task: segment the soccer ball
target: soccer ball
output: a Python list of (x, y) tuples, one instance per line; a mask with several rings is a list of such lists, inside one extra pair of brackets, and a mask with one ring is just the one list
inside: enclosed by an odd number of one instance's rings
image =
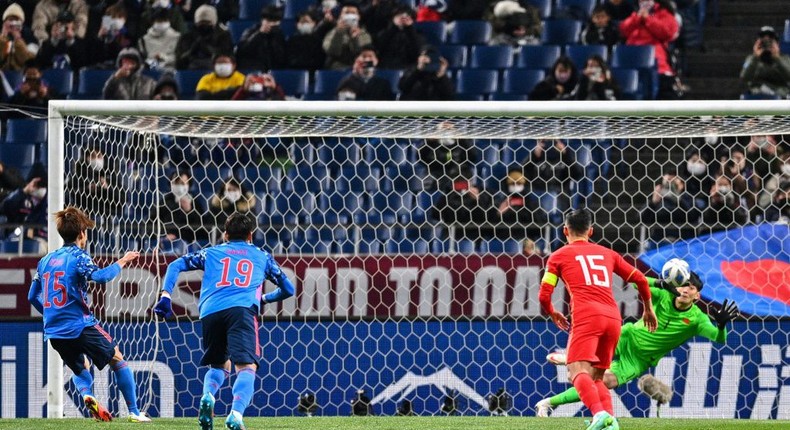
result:
[(662, 279), (668, 282), (675, 287), (679, 287), (686, 284), (690, 278), (690, 268), (687, 262), (678, 258), (674, 258), (667, 261), (662, 267), (661, 274)]

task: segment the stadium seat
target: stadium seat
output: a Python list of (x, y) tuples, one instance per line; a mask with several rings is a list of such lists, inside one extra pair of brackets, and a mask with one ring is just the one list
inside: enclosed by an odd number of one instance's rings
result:
[(297, 230), (291, 251), (292, 252), (307, 254), (326, 254), (330, 252), (333, 239), (333, 233), (331, 228), (322, 228), (308, 227), (302, 232)]
[(77, 94), (81, 99), (83, 95), (87, 99), (93, 98), (96, 99), (101, 99), (103, 96), (103, 87), (106, 82), (115, 72), (115, 70), (101, 69), (88, 69), (84, 68), (79, 71), (79, 78)]
[(527, 3), (537, 8), (541, 19), (545, 20), (551, 17), (552, 13), (552, 0), (527, 0)]
[(416, 22), (414, 26), (416, 30), (423, 38), (426, 44), (436, 46), (444, 44), (446, 40), (446, 23), (443, 21), (426, 21), (424, 22)]
[(306, 221), (306, 217), (304, 199), (299, 195), (295, 193), (287, 193), (283, 192), (275, 195), (272, 200), (272, 206), (269, 211), (270, 215), (270, 221), (272, 225), (295, 225), (302, 221)]
[(271, 72), (278, 85), (280, 85), (288, 96), (300, 96), (306, 94), (309, 88), (309, 73), (305, 70), (272, 70)]
[(589, 19), (593, 9), (597, 3), (597, 0), (556, 0), (556, 8), (553, 14), (556, 17), (560, 17), (576, 19), (585, 21)]
[(36, 145), (32, 144), (21, 144), (5, 143), (0, 145), (0, 160), (7, 166), (12, 166), (19, 169), (28, 168), (34, 164), (36, 160)]
[(544, 45), (549, 44), (559, 45), (574, 44), (578, 43), (582, 27), (582, 23), (579, 21), (571, 19), (558, 19), (545, 21), (542, 36), (542, 42)]
[(203, 76), (212, 72), (209, 70), (177, 70), (175, 74), (175, 79), (178, 85), (181, 99), (194, 99), (196, 92), (196, 88), (198, 83)]
[(239, 170), (238, 178), (242, 181), (242, 186), (247, 185), (254, 193), (276, 193), (281, 191), (283, 179), (283, 171), (281, 167), (258, 166), (250, 166)]
[(398, 94), (400, 91), (398, 84), (403, 74), (403, 70), (395, 69), (376, 69), (376, 76), (386, 79), (390, 83), (391, 89), (394, 94)]
[(457, 72), (456, 81), (456, 91), (460, 94), (466, 93), (471, 94), (490, 94), (497, 91), (498, 83), (498, 72), (495, 70), (473, 69), (463, 69)]
[(466, 67), (467, 61), (467, 48), (463, 45), (440, 45), (438, 49), (442, 57), (447, 60), (449, 68), (454, 69), (462, 68)]
[(413, 163), (417, 161), (416, 153), (413, 142), (405, 139), (381, 139), (369, 141), (363, 148), (363, 161), (372, 166), (384, 167), (390, 165), (398, 165), (405, 162)]
[(530, 154), (535, 145), (529, 145), (526, 143), (530, 140), (518, 139), (503, 139), (501, 146), (500, 159), (504, 164), (509, 165), (513, 163), (522, 163)]
[(455, 246), (457, 252), (462, 254), (469, 255), (476, 253), (476, 246), (474, 241), (470, 239), (462, 238), (457, 240)]
[(784, 23), (784, 28), (782, 42), (790, 42), (790, 19), (786, 19)]
[(603, 45), (567, 45), (565, 48), (565, 55), (571, 59), (571, 60), (580, 70), (585, 68), (587, 60), (593, 55), (599, 55), (606, 61), (608, 61), (608, 53), (607, 46)]
[(297, 19), (293, 18), (285, 18), (280, 21), (280, 28), (286, 38), (286, 39), (297, 33)]
[(287, 170), (286, 174), (285, 183), (283, 188), (285, 192), (294, 192), (298, 194), (313, 193), (319, 193), (328, 190), (331, 186), (327, 167), (322, 165), (315, 164), (313, 165), (292, 167)]
[(474, 147), (476, 148), (480, 155), (480, 162), (493, 165), (500, 161), (501, 140), (493, 139), (474, 139), (473, 142)]
[(613, 68), (611, 71), (613, 79), (619, 87), (621, 92), (621, 98), (628, 100), (637, 100), (642, 98), (642, 93), (639, 87), (639, 75), (637, 69), (629, 69)]
[(339, 83), (344, 77), (351, 72), (348, 70), (317, 70), (315, 73), (315, 87), (313, 93), (320, 94), (331, 94), (333, 99), (336, 93)]
[(499, 92), (506, 94), (513, 94), (526, 95), (530, 93), (537, 83), (541, 82), (545, 77), (545, 72), (541, 69), (508, 69), (503, 72), (502, 86)]
[(515, 94), (503, 93), (497, 92), (490, 95), (489, 100), (496, 101), (528, 101), (528, 95), (524, 94)]
[(740, 100), (779, 100), (782, 98), (778, 95), (764, 94), (744, 93), (740, 95)]
[(239, 20), (232, 20), (228, 21), (227, 25), (227, 29), (231, 36), (234, 46), (239, 43), (241, 37), (245, 30), (253, 26), (261, 25), (259, 19), (253, 20), (249, 19)]
[(23, 81), (23, 76), (21, 71), (11, 70), (4, 70), (3, 73), (8, 83), (12, 90), (16, 91), (20, 86)]
[(553, 45), (529, 45), (521, 48), (519, 53), (517, 66), (520, 68), (533, 69), (542, 69), (547, 71), (551, 69), (556, 61), (561, 56), (561, 50), (559, 46)]
[[(239, 5), (239, 18), (246, 20), (259, 20), (263, 7), (277, 4), (279, 0), (240, 0)], [(291, 1), (287, 2), (291, 4)]]
[(336, 191), (342, 194), (350, 192), (374, 192), (379, 190), (381, 171), (377, 168), (372, 168), (365, 164), (356, 164), (342, 167), (338, 177), (333, 178), (334, 185)]
[(317, 146), (318, 161), (324, 163), (334, 172), (342, 165), (352, 165), (360, 162), (361, 158), (361, 148), (359, 144), (352, 139), (347, 138), (337, 139), (325, 138), (323, 142)]
[(5, 140), (7, 143), (30, 144), (41, 143), (47, 141), (47, 120), (41, 119), (9, 119), (7, 123), (7, 130)]
[(501, 239), (492, 239), (490, 240), (486, 240), (481, 243), (481, 253), (503, 254), (502, 253), (514, 255), (521, 253), (521, 248), (520, 244), (517, 240), (513, 239), (499, 240)]
[(23, 254), (39, 254), (40, 252), (39, 242), (35, 240), (28, 239), (23, 241), (13, 240), (4, 240), (0, 241), (0, 253), (11, 254), (18, 254), (20, 250), (20, 244), (22, 249), (21, 250)]
[(492, 27), (487, 21), (479, 20), (456, 20), (450, 35), (449, 43), (453, 44), (470, 45), (483, 45), (487, 44), (491, 37), (492, 31)]
[(510, 46), (488, 46), (479, 45), (471, 47), (470, 54), (471, 59), (470, 64), (470, 68), (483, 69), (504, 69), (512, 67), (513, 63), (513, 48)]
[(433, 229), (423, 229), (413, 228), (405, 229), (401, 227), (394, 227), (391, 234), (392, 236), (390, 240), (386, 241), (385, 246), (385, 252), (389, 254), (413, 254), (422, 255), (429, 253), (429, 244), (426, 237), (431, 237), (431, 233), (427, 233)]
[(383, 253), (383, 244), (390, 240), (390, 230), (387, 228), (378, 227), (380, 228), (367, 228), (355, 229), (356, 232), (353, 237), (358, 237), (359, 248), (358, 249), (360, 254), (379, 254)]
[(47, 69), (42, 71), (42, 80), (47, 83), (50, 89), (50, 96), (52, 99), (61, 98), (65, 98), (71, 94), (73, 89), (73, 74), (71, 70), (59, 69)]
[(654, 99), (658, 89), (658, 75), (656, 66), (654, 46), (650, 45), (615, 45), (612, 52), (611, 67), (616, 68), (638, 69), (639, 75), (639, 80), (642, 85), (643, 95), (644, 99)]
[(308, 9), (312, 5), (316, 4), (316, 0), (289, 0), (285, 2), (284, 18), (293, 19), (297, 18), (299, 13)]

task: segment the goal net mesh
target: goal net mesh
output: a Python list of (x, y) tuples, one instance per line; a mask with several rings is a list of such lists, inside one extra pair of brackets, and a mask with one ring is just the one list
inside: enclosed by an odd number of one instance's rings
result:
[[(454, 414), (488, 415), (490, 396), (501, 388), (510, 395), (510, 415), (533, 415), (536, 401), (569, 388), (566, 368), (547, 363), (546, 354), (565, 348), (568, 337), (541, 314), (537, 298), (545, 256), (562, 244), (561, 217), (570, 208), (589, 207), (595, 215), (594, 241), (612, 247), (653, 276), (669, 256), (687, 259), (706, 282), (701, 305), (707, 312), (728, 297), (741, 303), (744, 318), (735, 323), (725, 346), (697, 337), (668, 356), (652, 372), (677, 391), (673, 401), (662, 408), (662, 416), (704, 416), (777, 418), (778, 369), (790, 360), (787, 346), (788, 272), (776, 271), (787, 262), (787, 207), (780, 195), (790, 179), (785, 133), (790, 129), (790, 116), (731, 115), (597, 116), (531, 116), (378, 115), (230, 116), (218, 112), (211, 115), (98, 115), (65, 117), (65, 202), (85, 209), (98, 223), (89, 236), (88, 251), (104, 264), (134, 248), (143, 252), (141, 261), (112, 283), (92, 287), (93, 310), (119, 344), (136, 375), (142, 405), (153, 416), (196, 416), (205, 368), (201, 368), (201, 329), (197, 311), (201, 273), (183, 274), (173, 297), (176, 316), (167, 322), (153, 320), (150, 310), (157, 299), (166, 265), (178, 256), (221, 242), (224, 219), (234, 211), (251, 212), (259, 222), (253, 241), (271, 252), (297, 287), (296, 297), (263, 308), (260, 331), (263, 353), (249, 416), (297, 416), (300, 396), (312, 392), (320, 415), (349, 415), (359, 390), (364, 390), (374, 414), (395, 415), (407, 400), (416, 415)], [(656, 406), (631, 383), (617, 389), (615, 399), (618, 416), (655, 416)], [(636, 290), (616, 279), (613, 288), (626, 322), (640, 316)], [(97, 373), (97, 392), (117, 415), (127, 412), (107, 371)], [(232, 376), (218, 394), (217, 415), (229, 413)], [(80, 415), (76, 393), (67, 378), (66, 415)], [(567, 291), (560, 284), (553, 296), (555, 307), (569, 314)], [(554, 413), (565, 417), (587, 412), (580, 403), (559, 407)], [(763, 281), (762, 290), (748, 290)]]

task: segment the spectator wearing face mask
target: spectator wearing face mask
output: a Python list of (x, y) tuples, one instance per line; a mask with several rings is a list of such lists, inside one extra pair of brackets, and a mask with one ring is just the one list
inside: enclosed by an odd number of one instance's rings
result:
[[(471, 177), (474, 170), (474, 164), (479, 161), (479, 152), (468, 139), (459, 139), (449, 136), (436, 139), (426, 139), (424, 144), (418, 148), (419, 161), (427, 167), (430, 179), (425, 185), (427, 189), (433, 190), (437, 189), (446, 190), (451, 186), (453, 180), (458, 177)], [(446, 131), (449, 135), (453, 125), (449, 123), (440, 123), (436, 129), (440, 131)]]
[(59, 14), (64, 10), (68, 10), (74, 17), (74, 31), (76, 38), (85, 39), (88, 20), (88, 6), (85, 0), (40, 0), (35, 8), (32, 21), (32, 29), (36, 38), (41, 45), (49, 36), (48, 31), (56, 21)]
[(790, 151), (781, 153), (777, 162), (778, 165), (775, 172), (766, 177), (763, 183), (763, 188), (758, 198), (758, 204), (760, 208), (766, 208), (770, 203), (776, 191), (785, 186), (790, 184)]
[(698, 150), (694, 149), (688, 153), (685, 163), (680, 168), (679, 172), (686, 186), (686, 191), (693, 200), (694, 198), (695, 206), (699, 209), (704, 208), (707, 204), (708, 191), (713, 183), (713, 178), (709, 169), (709, 164), (702, 154)]
[(417, 32), (414, 26), (414, 18), (412, 10), (405, 6), (399, 6), (394, 9), (389, 26), (377, 34), (376, 45), (378, 51), (381, 55), (381, 67), (387, 69), (402, 69), (414, 66), (424, 43), (423, 38)]
[(175, 0), (175, 2), (180, 8), (182, 13), (187, 21), (197, 21), (198, 10), (203, 6), (211, 6), (217, 11), (218, 23), (224, 24), (231, 20), (239, 18), (240, 0), (180, 0), (182, 1)]
[(548, 221), (548, 215), (540, 206), (539, 200), (530, 190), (527, 183), (527, 179), (520, 168), (511, 168), (502, 183), (502, 190), (494, 201), (497, 216), (491, 221), (496, 224), (502, 223), (496, 230), (496, 236), (502, 239), (512, 238), (519, 239), (526, 237), (528, 232), (540, 235), (540, 230)]
[(269, 70), (286, 68), (286, 40), (280, 26), (282, 18), (282, 10), (274, 6), (268, 6), (263, 9), (260, 22), (244, 31), (237, 46), (236, 55), (240, 69)]
[(17, 71), (22, 70), (26, 62), (34, 58), (36, 55), (28, 50), (27, 45), (22, 36), (22, 27), (25, 19), (23, 10), (18, 4), (14, 3), (7, 7), (3, 14), (3, 20), (2, 29), (0, 32), (0, 69)]
[(127, 12), (121, 0), (107, 8), (102, 18), (102, 22), (93, 45), (92, 61), (101, 66), (105, 66), (110, 65), (115, 62), (120, 52), (125, 49), (136, 45), (136, 42), (130, 33), (126, 26), (127, 18)]
[(116, 72), (106, 81), (103, 91), (104, 100), (149, 100), (152, 98), (155, 86), (155, 81), (151, 78), (142, 74), (142, 58), (139, 52), (134, 48), (126, 48), (119, 53), (116, 63), (117, 68)]
[(699, 212), (695, 207), (692, 196), (687, 193), (685, 183), (673, 169), (667, 169), (662, 177), (657, 181), (646, 208), (642, 212), (642, 221), (648, 228), (650, 232), (650, 239), (656, 244), (666, 241), (672, 241), (689, 235), (693, 235), (694, 231), (689, 226), (697, 223), (699, 218)]
[(779, 38), (773, 27), (765, 26), (760, 29), (753, 46), (752, 53), (745, 60), (740, 76), (741, 81), (747, 88), (747, 93), (756, 96), (762, 95), (766, 98), (786, 98), (790, 92), (790, 56), (781, 52)]
[(372, 39), (364, 27), (361, 26), (359, 8), (355, 5), (345, 5), (341, 10), (340, 15), (336, 22), (336, 27), (330, 31), (325, 37), (322, 45), (327, 57), (326, 62), (326, 68), (331, 69), (344, 69), (353, 65), (355, 59), (360, 53), (363, 47), (367, 46), (372, 44)]
[(242, 213), (250, 213), (257, 216), (256, 207), (256, 197), (252, 192), (242, 188), (238, 181), (234, 179), (229, 179), (220, 185), (215, 195), (210, 198), (209, 205), (209, 211), (211, 215), (209, 222), (219, 226), (224, 226), (225, 222), (230, 215), (237, 212)]
[(244, 85), (237, 90), (231, 100), (285, 100), (285, 94), (283, 88), (278, 85), (272, 75), (268, 73), (254, 73), (246, 76)]
[[(33, 226), (23, 229), (25, 237), (30, 238), (46, 239), (47, 235), (46, 225), (47, 221), (47, 182), (46, 169), (41, 163), (37, 163), (31, 170), (27, 183), (10, 194), (0, 202), (0, 215), (6, 216), (6, 222), (10, 224), (29, 224)], [(14, 230), (10, 228), (7, 234)]]
[(83, 151), (83, 156), (76, 162), (68, 179), (66, 200), (66, 204), (76, 206), (87, 212), (109, 217), (120, 214), (126, 200), (127, 192), (122, 185), (119, 175), (119, 169), (109, 159), (101, 149), (91, 149)]
[(179, 100), (179, 90), (178, 85), (172, 72), (165, 72), (160, 77), (155, 86), (153, 98), (155, 100)]
[(179, 239), (189, 243), (198, 240), (204, 240), (208, 238), (208, 232), (202, 227), (204, 214), (207, 214), (204, 202), (190, 194), (191, 180), (187, 172), (176, 172), (170, 176), (170, 192), (164, 195), (159, 207), (158, 216), (153, 216), (152, 222), (161, 222), (168, 240), (173, 241)]
[(245, 76), (236, 70), (235, 58), (230, 54), (220, 54), (215, 57), (213, 67), (214, 71), (203, 76), (199, 81), (196, 88), (196, 98), (199, 100), (230, 100), (238, 89), (245, 84)]
[[(147, 32), (157, 20), (157, 16), (162, 14), (162, 9), (169, 23), (170, 28), (181, 34), (185, 33), (188, 29), (183, 15), (180, 8), (173, 4), (173, 0), (151, 0), (146, 2), (141, 16), (140, 27), (140, 32)], [(161, 24), (159, 28), (164, 28)]]
[(702, 224), (699, 229), (699, 233), (706, 233), (718, 231), (740, 226), (745, 224), (748, 219), (748, 211), (744, 208), (738, 195), (733, 189), (731, 180), (726, 175), (719, 175), (710, 189), (708, 206), (703, 213)]
[[(475, 240), (481, 238), (481, 224), (488, 222), (497, 216), (493, 210), (493, 199), (490, 193), (470, 179), (462, 176), (453, 179), (451, 187), (438, 199), (430, 212), (431, 218), (436, 219), (450, 226), (456, 226), (456, 239), (465, 238)], [(490, 235), (492, 229), (485, 227), (486, 236)]]
[(581, 42), (586, 45), (606, 45), (610, 51), (614, 45), (619, 42), (620, 36), (618, 28), (613, 22), (605, 6), (599, 5), (593, 9), (590, 21), (588, 22), (581, 35)]
[(418, 57), (416, 67), (411, 70), (405, 72), (399, 82), (399, 88), (401, 92), (400, 100), (455, 100), (455, 88), (453, 83), (447, 75), (448, 61), (440, 55), (436, 48), (427, 46)]
[[(42, 79), (42, 74), (38, 67), (29, 64), (23, 71), (23, 80), (18, 90), (9, 101), (10, 104), (17, 106), (26, 111), (35, 111), (40, 114), (46, 111), (50, 99), (49, 88)], [(10, 112), (8, 118), (21, 117), (27, 116), (22, 113)]]
[(600, 55), (594, 55), (588, 58), (586, 65), (579, 78), (579, 82), (575, 96), (576, 100), (617, 100), (620, 96), (620, 91), (619, 87), (613, 78), (606, 62)]
[(492, 24), (495, 30), (495, 34), (489, 42), (489, 45), (509, 45), (516, 48), (525, 45), (537, 45), (541, 43), (542, 23), (540, 19), (539, 12), (534, 6), (528, 5), (523, 5), (511, 0), (497, 2), (493, 10), (493, 17)]
[(288, 68), (293, 69), (303, 69), (313, 71), (322, 68), (325, 63), (325, 54), (322, 47), (322, 42), (327, 33), (333, 26), (323, 21), (319, 26), (310, 11), (305, 11), (299, 14), (297, 25), (297, 33), (288, 38), (285, 51), (287, 54), (286, 58)]
[(58, 16), (50, 31), (50, 37), (42, 43), (36, 57), (36, 64), (45, 69), (53, 68), (58, 69), (68, 69), (76, 71), (88, 65), (90, 61), (88, 57), (88, 45), (84, 39), (76, 35), (75, 28), (75, 18), (73, 14), (67, 10), (63, 10)]
[(139, 42), (139, 48), (145, 57), (145, 61), (151, 69), (156, 70), (173, 69), (176, 65), (176, 47), (181, 34), (172, 28), (166, 9), (155, 9), (152, 15), (153, 19), (153, 23)]
[(538, 83), (529, 95), (529, 100), (561, 100), (574, 99), (579, 79), (576, 67), (568, 57), (562, 56), (557, 59), (552, 68), (552, 72), (542, 81)]
[(786, 224), (790, 224), (790, 182), (786, 182), (773, 192), (773, 198), (769, 206), (765, 210), (764, 221), (769, 222), (781, 222)]
[(233, 43), (229, 33), (218, 26), (217, 10), (211, 5), (202, 5), (195, 12), (195, 28), (181, 35), (176, 48), (176, 69), (209, 69), (213, 67), (214, 63), (213, 59), (219, 54), (233, 52)]
[(338, 100), (395, 100), (395, 95), (392, 91), (389, 81), (383, 78), (376, 76), (376, 67), (378, 64), (378, 57), (375, 50), (372, 46), (368, 46), (362, 48), (354, 63), (351, 74), (347, 76), (339, 83), (337, 93)]

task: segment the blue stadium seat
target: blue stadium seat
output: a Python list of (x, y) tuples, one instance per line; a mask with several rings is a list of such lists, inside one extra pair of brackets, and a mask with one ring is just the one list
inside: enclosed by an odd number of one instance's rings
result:
[(513, 255), (521, 253), (521, 248), (520, 244), (517, 240), (513, 239), (499, 240), (501, 239), (493, 239), (489, 240), (486, 240), (481, 243), (481, 253), (501, 254), (504, 253)]
[(526, 95), (530, 93), (537, 83), (541, 82), (545, 77), (545, 72), (541, 69), (508, 69), (503, 72), (502, 86), (500, 90), (500, 93)]
[(11, 70), (4, 70), (3, 73), (8, 83), (12, 90), (16, 91), (20, 86), (23, 81), (23, 75), (21, 71)]
[(72, 94), (73, 88), (73, 74), (71, 70), (61, 69), (47, 69), (42, 72), (42, 80), (46, 82), (50, 89), (50, 97), (53, 99), (61, 97), (64, 98)]
[(380, 254), (384, 251), (383, 246), (390, 238), (390, 230), (387, 228), (378, 227), (380, 228), (366, 228), (356, 229), (355, 238), (358, 236), (359, 248), (359, 254)]
[(438, 49), (442, 57), (446, 59), (448, 63), (448, 67), (452, 69), (462, 68), (466, 67), (467, 61), (467, 47), (463, 45), (440, 45)]
[(403, 70), (393, 69), (376, 69), (376, 76), (386, 79), (390, 83), (391, 89), (394, 94), (398, 94), (400, 91), (398, 84), (403, 74)]
[(570, 58), (575, 65), (581, 70), (585, 68), (587, 60), (593, 55), (600, 55), (606, 62), (608, 59), (608, 51), (606, 45), (567, 45), (565, 48), (565, 55)]
[(241, 172), (237, 175), (242, 182), (242, 185), (247, 185), (254, 193), (276, 193), (281, 191), (283, 179), (283, 171), (281, 167), (258, 166), (250, 166), (239, 170)]
[(179, 88), (181, 99), (193, 99), (196, 94), (196, 88), (198, 83), (203, 76), (212, 72), (209, 70), (177, 70), (175, 74), (175, 79)]
[(552, 13), (552, 0), (527, 0), (527, 3), (537, 8), (541, 19), (545, 20), (551, 17)]
[(336, 191), (342, 194), (350, 192), (375, 192), (379, 190), (381, 171), (376, 167), (372, 168), (365, 164), (346, 165), (340, 169), (340, 176), (333, 178)]
[(299, 13), (306, 10), (311, 6), (316, 4), (316, 0), (287, 0), (285, 3), (284, 18), (294, 19), (297, 18)]
[(336, 100), (336, 93), (308, 93), (303, 96), (301, 100), (310, 101), (327, 101)]
[(548, 70), (552, 68), (555, 62), (561, 56), (561, 50), (559, 46), (553, 45), (529, 45), (521, 48), (518, 57), (518, 62), (517, 66), (520, 68), (533, 69), (539, 69)]
[(545, 21), (542, 36), (542, 42), (544, 45), (549, 44), (559, 45), (574, 44), (578, 43), (583, 22), (571, 19), (558, 19)]
[[(279, 0), (240, 0), (239, 5), (239, 18), (246, 20), (259, 20), (263, 7), (277, 4)], [(288, 1), (289, 4), (292, 1)]]
[(398, 165), (405, 162), (413, 163), (417, 161), (416, 152), (414, 149), (414, 143), (404, 139), (381, 139), (379, 140), (370, 140), (363, 148), (363, 161), (372, 166), (384, 167), (390, 165)]
[(500, 161), (501, 144), (501, 140), (495, 139), (474, 139), (473, 144), (481, 156), (480, 157), (480, 162), (493, 165)]
[(554, 12), (554, 17), (564, 17), (587, 21), (590, 17), (593, 9), (597, 3), (597, 0), (557, 0)]
[(308, 227), (303, 231), (297, 231), (291, 248), (291, 252), (306, 254), (327, 254), (331, 252), (331, 248), (333, 236), (332, 228), (322, 228)]
[(658, 75), (656, 66), (654, 46), (650, 45), (615, 45), (612, 52), (611, 66), (614, 68), (622, 68), (637, 69), (639, 73), (639, 80), (642, 85), (643, 95), (644, 99), (654, 99), (657, 93), (658, 87)]
[(272, 70), (271, 72), (277, 84), (281, 86), (287, 95), (292, 96), (300, 96), (307, 93), (309, 88), (309, 73), (305, 70)]
[(463, 69), (458, 71), (456, 78), (456, 91), (460, 94), (464, 93), (475, 94), (490, 94), (497, 91), (498, 83), (498, 72), (495, 70), (471, 69)]
[(512, 67), (513, 63), (513, 49), (510, 45), (502, 46), (489, 46), (477, 45), (471, 47), (470, 54), (471, 59), (470, 68), (487, 69), (504, 69)]
[(382, 192), (378, 192), (371, 195), (367, 195), (361, 203), (360, 210), (354, 214), (354, 222), (357, 224), (364, 224), (377, 225), (382, 223), (387, 225), (394, 224), (397, 220), (395, 210), (389, 206), (389, 194)]
[(481, 20), (456, 20), (450, 35), (449, 43), (453, 44), (472, 45), (483, 45), (487, 44), (491, 37), (492, 32), (492, 28), (489, 22)]
[(423, 189), (423, 183), (426, 173), (423, 165), (402, 164), (398, 165), (392, 165), (385, 168), (384, 180), (392, 183), (390, 184), (382, 184), (382, 190), (393, 190), (397, 192), (414, 191), (419, 191)]
[(494, 101), (528, 101), (528, 94), (502, 93), (498, 92), (492, 94), (489, 98), (489, 100)]
[(313, 193), (318, 193), (330, 189), (330, 179), (327, 167), (322, 165), (315, 164), (313, 165), (292, 167), (287, 170), (284, 186), (283, 188), (285, 192), (294, 192), (298, 194)]
[(426, 21), (424, 22), (416, 22), (414, 26), (416, 30), (423, 38), (426, 44), (436, 46), (444, 44), (446, 40), (446, 23), (443, 21)]
[(15, 167), (20, 169), (27, 168), (35, 163), (36, 159), (36, 145), (30, 144), (21, 144), (5, 143), (0, 145), (0, 159), (5, 165)]
[(638, 100), (642, 98), (643, 94), (639, 87), (639, 75), (637, 69), (629, 69), (613, 68), (611, 71), (613, 79), (619, 87), (621, 92), (621, 98), (629, 100)]
[(270, 221), (272, 225), (295, 225), (302, 221), (306, 221), (305, 203), (303, 197), (295, 193), (278, 193), (271, 200), (272, 205), (269, 209), (270, 217)]
[(84, 68), (79, 71), (79, 80), (77, 92), (77, 96), (85, 96), (86, 99), (94, 98), (100, 100), (103, 96), (103, 87), (106, 82), (115, 72), (115, 70), (107, 69), (88, 69)]
[(325, 138), (324, 141), (317, 146), (318, 161), (324, 163), (334, 172), (342, 165), (352, 165), (360, 162), (361, 158), (361, 146), (352, 139), (346, 138), (339, 139)]
[(413, 228), (405, 229), (401, 227), (392, 227), (391, 238), (385, 244), (385, 252), (389, 254), (414, 254), (421, 255), (429, 253), (429, 243), (427, 237), (432, 237), (432, 229), (423, 229)]
[(227, 25), (227, 29), (231, 36), (233, 44), (236, 45), (240, 41), (241, 37), (245, 30), (253, 26), (260, 26), (260, 19), (251, 20), (253, 19), (239, 19), (237, 20), (232, 20), (228, 21)]
[(334, 97), (337, 91), (338, 85), (343, 78), (351, 72), (348, 70), (317, 70), (315, 73), (315, 87), (313, 92), (317, 94), (330, 94)]
[(41, 119), (9, 119), (7, 123), (7, 129), (5, 141), (8, 143), (31, 144), (47, 142), (47, 120)]
[(476, 254), (476, 246), (474, 241), (470, 239), (462, 238), (456, 241), (456, 252), (467, 255)]
[(784, 28), (782, 42), (790, 42), (790, 19), (786, 19), (784, 24)]
[(456, 93), (454, 100), (459, 101), (487, 101), (490, 97), (486, 94), (476, 93)]
[(23, 241), (13, 240), (7, 240), (9, 239), (0, 241), (0, 253), (13, 254), (18, 254), (20, 249), (21, 244), (23, 254), (39, 254), (40, 252), (39, 242), (35, 240), (28, 239)]
[(533, 139), (503, 139), (502, 144), (502, 149), (500, 155), (500, 160), (507, 165), (514, 163), (522, 163), (530, 154), (536, 143)]
[(290, 160), (296, 165), (303, 165), (301, 164), (311, 165), (317, 161), (317, 151), (316, 146), (310, 139), (304, 138), (296, 138), (290, 146), (289, 155)]
[(286, 18), (281, 20), (280, 24), (280, 28), (286, 38), (286, 39), (297, 33), (297, 19)]
[(764, 94), (744, 93), (740, 95), (740, 100), (779, 100), (782, 98), (778, 95)]

